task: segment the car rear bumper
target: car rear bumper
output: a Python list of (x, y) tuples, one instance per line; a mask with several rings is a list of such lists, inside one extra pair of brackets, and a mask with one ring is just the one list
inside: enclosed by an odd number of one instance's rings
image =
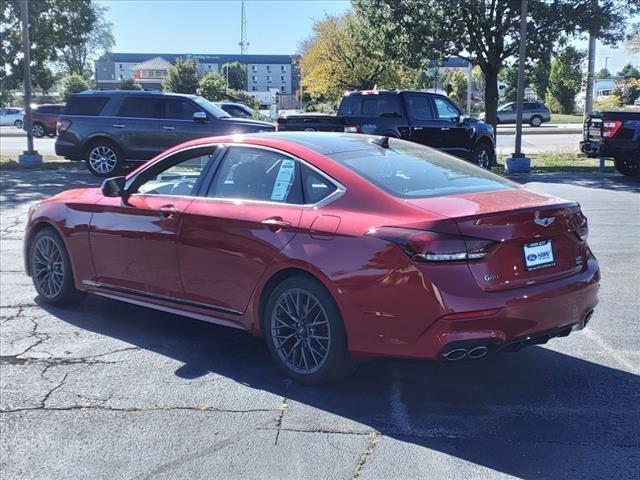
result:
[(58, 137), (55, 143), (55, 151), (56, 155), (72, 160), (82, 160), (82, 153), (77, 146), (73, 143), (64, 140)]

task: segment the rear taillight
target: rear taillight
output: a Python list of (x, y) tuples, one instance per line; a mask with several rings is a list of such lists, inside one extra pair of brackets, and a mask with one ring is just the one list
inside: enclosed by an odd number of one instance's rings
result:
[(56, 123), (56, 128), (57, 136), (62, 136), (67, 130), (71, 125), (71, 121), (70, 120), (62, 119), (58, 119)]
[(587, 240), (588, 236), (588, 222), (586, 216), (584, 216), (581, 212), (580, 214), (580, 223), (576, 229), (576, 233), (580, 240), (585, 241)]
[(391, 227), (382, 227), (368, 231), (366, 236), (382, 239), (396, 244), (412, 259), (418, 261), (436, 262), (474, 260), (481, 259), (487, 256), (499, 242), (490, 240), (428, 231)]
[(621, 128), (623, 122), (619, 120), (610, 120), (603, 122), (602, 131), (602, 136), (605, 138), (611, 138), (615, 136)]
[(360, 133), (360, 125), (345, 125), (344, 128), (344, 132), (347, 133)]

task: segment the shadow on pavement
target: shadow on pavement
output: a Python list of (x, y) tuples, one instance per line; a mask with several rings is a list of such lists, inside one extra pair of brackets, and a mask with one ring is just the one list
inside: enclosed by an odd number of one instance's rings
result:
[(564, 184), (590, 188), (632, 192), (640, 193), (640, 178), (636, 177), (630, 177), (615, 173), (611, 174), (606, 174), (595, 173), (591, 174), (579, 173), (566, 173), (542, 173), (518, 174), (504, 175), (511, 180), (523, 184), (534, 182), (547, 183)]
[[(445, 366), (433, 363), (390, 360), (376, 360), (364, 363), (355, 375), (340, 382), (320, 387), (305, 387), (287, 381), (274, 366), (262, 341), (245, 333), (90, 295), (81, 306), (71, 309), (42, 307), (69, 324), (117, 339), (184, 363), (174, 372), (179, 378), (194, 379), (211, 373), (226, 377), (255, 389), (267, 391), (286, 398), (291, 407), (286, 415), (303, 412), (303, 421), (330, 429), (338, 422), (353, 421), (371, 428), (385, 436), (445, 453), (519, 478), (632, 478), (640, 460), (640, 414), (640, 377), (635, 375), (539, 347), (532, 347), (516, 354), (508, 354), (476, 364), (463, 366)], [(418, 461), (407, 457), (407, 462)]]

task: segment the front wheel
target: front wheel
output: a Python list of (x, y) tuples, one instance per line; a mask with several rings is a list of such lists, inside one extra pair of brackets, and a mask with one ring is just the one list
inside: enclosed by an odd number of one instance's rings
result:
[(615, 157), (614, 160), (614, 164), (617, 171), (622, 174), (626, 176), (636, 177), (640, 175), (640, 160), (632, 161), (630, 157)]
[(23, 127), (23, 123), (22, 120), (16, 120), (14, 123), (15, 128), (20, 129), (24, 128)]
[(333, 299), (323, 286), (313, 279), (303, 276), (295, 276), (285, 280), (272, 291), (267, 301), (262, 324), (267, 346), (274, 360), (283, 372), (300, 383), (314, 385), (325, 383), (347, 375), (355, 369), (356, 363), (348, 357), (347, 339), (340, 313)]
[(87, 151), (86, 162), (87, 168), (94, 176), (105, 178), (117, 175), (123, 169), (123, 160), (118, 148), (109, 142), (97, 142), (91, 145)]
[(472, 162), (484, 169), (490, 170), (493, 158), (494, 153), (492, 147), (488, 144), (484, 142), (477, 144), (472, 153)]

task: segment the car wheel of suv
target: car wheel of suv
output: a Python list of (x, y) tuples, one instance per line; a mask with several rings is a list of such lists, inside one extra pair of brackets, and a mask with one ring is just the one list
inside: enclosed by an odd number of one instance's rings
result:
[(14, 123), (15, 128), (20, 129), (24, 128), (23, 127), (23, 123), (22, 120), (16, 120)]
[(529, 122), (530, 126), (535, 127), (540, 127), (543, 122), (543, 121), (542, 117), (536, 115), (532, 117), (531, 118)]
[(626, 176), (632, 176), (630, 177), (640, 176), (640, 162), (636, 161), (632, 161), (630, 157), (615, 157), (614, 160), (614, 164), (617, 171), (622, 174)]
[(29, 254), (30, 271), (35, 288), (41, 298), (45, 303), (59, 305), (75, 303), (82, 299), (85, 294), (75, 288), (74, 279), (69, 256), (62, 240), (52, 227), (47, 227), (37, 232), (30, 245)]
[(305, 276), (295, 276), (285, 280), (274, 289), (268, 298), (262, 321), (264, 336), (271, 355), (281, 370), (298, 382), (310, 385), (318, 385), (344, 376), (354, 371), (357, 363), (350, 359), (347, 350), (347, 339), (340, 313), (333, 299), (323, 286), (313, 279)]
[(43, 124), (39, 123), (34, 123), (32, 128), (33, 136), (37, 138), (41, 138), (44, 137), (45, 133), (45, 127)]
[(106, 141), (101, 141), (92, 144), (87, 150), (86, 163), (88, 170), (94, 175), (100, 177), (107, 177), (114, 176), (123, 169), (123, 160), (118, 148), (110, 142)]
[(473, 151), (472, 156), (472, 162), (484, 169), (490, 170), (492, 162), (493, 156), (493, 150), (490, 145), (485, 142), (481, 142), (476, 145)]

